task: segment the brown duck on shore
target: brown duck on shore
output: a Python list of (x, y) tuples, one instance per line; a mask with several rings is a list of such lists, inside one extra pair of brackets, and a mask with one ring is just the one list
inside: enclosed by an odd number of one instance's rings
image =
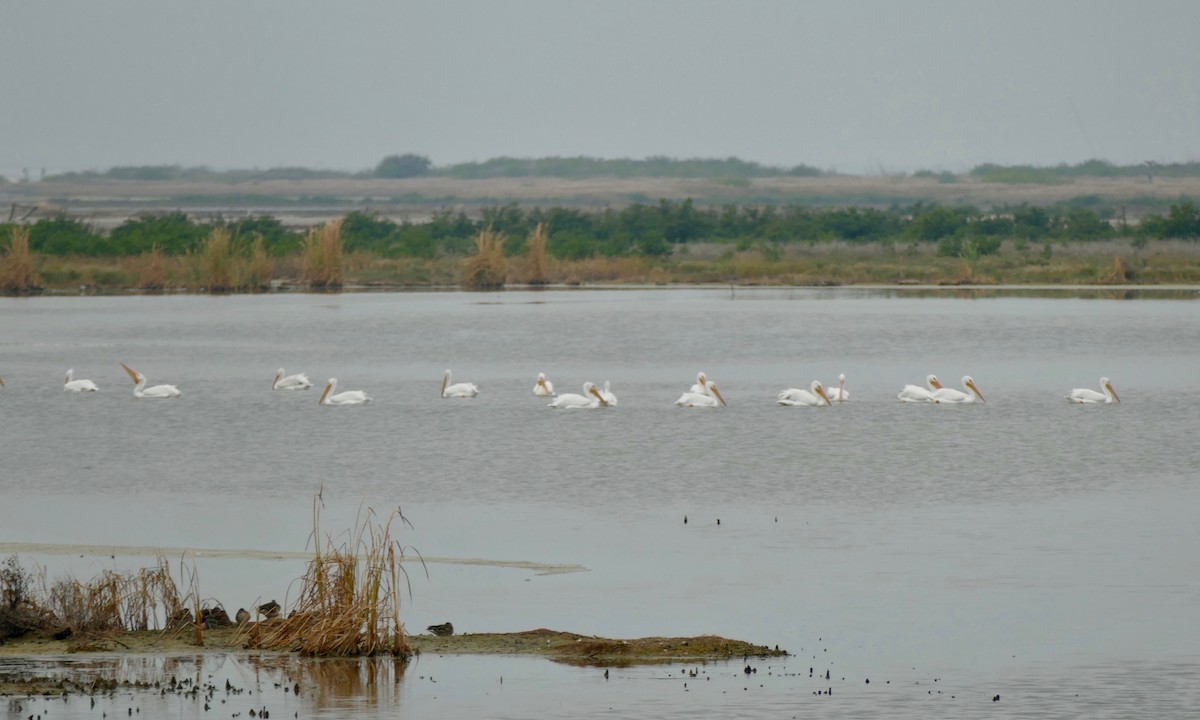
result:
[(250, 620), (250, 614), (247, 610), (243, 608), (239, 608), (235, 615), (236, 620), (239, 625), (244, 624)]
[(427, 627), (428, 631), (437, 636), (449, 636), (453, 635), (454, 631), (453, 625), (449, 622), (438, 625), (432, 625)]
[(272, 619), (278, 617), (281, 609), (280, 605), (277, 601), (273, 600), (257, 607), (257, 612), (268, 619)]

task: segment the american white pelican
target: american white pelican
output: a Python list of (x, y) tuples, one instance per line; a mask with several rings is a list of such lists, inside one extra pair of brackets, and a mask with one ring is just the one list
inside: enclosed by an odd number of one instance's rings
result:
[(695, 408), (704, 408), (724, 406), (728, 405), (716, 385), (713, 381), (705, 379), (704, 390), (707, 391), (703, 394), (690, 391), (685, 393), (675, 401), (675, 406)]
[(935, 375), (929, 374), (926, 380), (928, 388), (910, 384), (906, 385), (897, 396), (900, 401), (907, 402), (931, 402), (933, 393), (943, 387), (938, 379)]
[(93, 392), (98, 391), (98, 386), (92, 381), (88, 379), (73, 380), (73, 369), (67, 369), (64, 383), (64, 391), (73, 392)]
[(555, 409), (590, 409), (602, 406), (606, 402), (591, 381), (583, 383), (583, 394), (565, 393), (555, 398), (548, 406)]
[(135, 383), (134, 394), (135, 398), (147, 398), (160, 399), (175, 398), (180, 396), (181, 392), (176, 386), (166, 384), (153, 386), (148, 388), (145, 387), (146, 379), (141, 373), (134, 370), (124, 363), (120, 363)]
[(849, 399), (849, 393), (845, 389), (845, 375), (843, 373), (838, 376), (837, 388), (827, 391), (828, 396), (830, 397), (831, 401), (845, 401)]
[(931, 401), (935, 403), (947, 403), (952, 404), (975, 403), (976, 397), (983, 402), (987, 401), (970, 376), (963, 376), (961, 380), (964, 390), (943, 387), (937, 390), (932, 394)]
[(700, 395), (709, 395), (709, 392), (707, 388), (707, 375), (701, 370), (697, 375), (697, 382), (687, 391), (690, 393)]
[(1077, 403), (1100, 404), (1110, 404), (1114, 402), (1120, 403), (1120, 399), (1108, 377), (1100, 377), (1100, 384), (1103, 392), (1099, 392), (1085, 388), (1077, 388), (1072, 390), (1066, 399), (1071, 402)]
[(813, 406), (832, 405), (831, 401), (822, 384), (817, 380), (813, 380), (808, 390), (795, 388), (784, 390), (777, 395), (777, 401), (779, 405), (792, 406)]
[(276, 372), (272, 387), (273, 390), (307, 390), (314, 385), (305, 373), (297, 373), (286, 377), (284, 368), (279, 368)]
[(544, 373), (539, 372), (537, 378), (533, 391), (533, 395), (540, 397), (552, 397), (556, 394), (554, 390), (553, 383), (547, 380)]
[(340, 393), (336, 393), (338, 380), (335, 378), (331, 378), (327, 381), (327, 385), (319, 401), (319, 405), (347, 405), (366, 404), (372, 399), (362, 391), (345, 391)]
[(446, 398), (471, 398), (479, 395), (479, 389), (474, 383), (463, 383), (451, 384), (451, 372), (448, 368), (444, 373), (441, 393), (441, 397)]
[(617, 397), (611, 392), (611, 384), (609, 380), (605, 380), (603, 389), (598, 391), (607, 406), (616, 406), (618, 403)]

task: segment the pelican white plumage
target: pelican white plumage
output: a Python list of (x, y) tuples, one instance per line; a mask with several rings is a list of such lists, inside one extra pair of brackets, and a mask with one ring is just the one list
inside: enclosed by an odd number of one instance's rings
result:
[(904, 386), (898, 395), (898, 399), (904, 402), (931, 402), (933, 393), (943, 387), (938, 379), (935, 375), (931, 374), (927, 376), (926, 381), (928, 388), (910, 384)]
[(120, 363), (127, 373), (135, 383), (134, 394), (135, 398), (167, 399), (181, 397), (181, 392), (176, 386), (167, 384), (145, 387), (146, 377), (139, 372), (134, 370), (124, 363)]
[(451, 370), (448, 369), (444, 371), (441, 393), (441, 397), (446, 398), (471, 398), (479, 395), (479, 389), (474, 383), (463, 383), (451, 384)]
[(958, 404), (975, 403), (976, 397), (983, 402), (987, 402), (982, 393), (978, 388), (971, 376), (964, 376), (960, 379), (964, 390), (959, 390), (952, 388), (942, 387), (932, 393), (931, 402), (936, 403)]
[(550, 402), (547, 406), (556, 409), (592, 409), (602, 406), (607, 403), (591, 381), (583, 383), (583, 394), (565, 393), (560, 395)]
[(75, 380), (73, 377), (73, 369), (67, 369), (64, 383), (64, 391), (71, 392), (94, 392), (98, 391), (98, 387), (92, 380), (86, 379)]
[(833, 404), (819, 380), (813, 380), (809, 389), (790, 388), (781, 392), (777, 395), (777, 404), (787, 406), (825, 406)]
[(1091, 404), (1106, 404), (1119, 403), (1120, 399), (1108, 377), (1100, 377), (1101, 393), (1087, 388), (1077, 388), (1072, 390), (1066, 398), (1069, 402)]
[(535, 385), (533, 389), (533, 395), (541, 397), (552, 397), (556, 394), (554, 390), (553, 383), (547, 380), (544, 373), (539, 371)]
[(704, 388), (705, 392), (703, 394), (690, 391), (683, 394), (675, 402), (675, 406), (694, 408), (713, 408), (728, 405), (714, 382), (705, 378)]
[(349, 405), (366, 404), (372, 399), (362, 391), (344, 391), (340, 393), (337, 392), (337, 386), (338, 382), (336, 378), (330, 378), (319, 400), (319, 405)]
[(273, 390), (307, 390), (314, 385), (305, 373), (299, 373), (291, 375), (286, 375), (284, 368), (279, 368), (276, 372), (272, 387)]
[(849, 393), (845, 389), (845, 374), (841, 373), (838, 377), (837, 387), (826, 392), (831, 401), (836, 401), (841, 402), (849, 399)]
[(605, 380), (603, 388), (599, 393), (605, 402), (606, 406), (615, 406), (618, 404), (618, 400), (611, 390), (611, 384), (609, 380)]
[(698, 372), (696, 381), (687, 392), (690, 393), (700, 395), (710, 395), (706, 385), (708, 383), (706, 374), (702, 371)]

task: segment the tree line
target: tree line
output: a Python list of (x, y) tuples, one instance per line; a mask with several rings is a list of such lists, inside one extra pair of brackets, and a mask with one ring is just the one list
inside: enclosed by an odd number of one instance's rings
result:
[[(372, 169), (355, 172), (288, 167), (257, 169), (216, 170), (205, 166), (186, 167), (175, 165), (119, 166), (103, 171), (89, 171), (49, 174), (42, 179), (46, 182), (90, 180), (163, 181), (179, 180), (236, 183), (253, 181), (349, 178), (405, 178), (429, 176), (468, 179), (531, 177), (574, 179), (606, 177), (628, 178), (641, 177), (713, 179), (741, 179), (779, 177), (813, 177), (838, 174), (803, 164), (787, 167), (777, 167), (734, 158), (713, 159), (705, 158), (680, 159), (654, 155), (643, 159), (605, 159), (582, 157), (517, 158), (501, 157), (484, 161), (435, 166), (427, 155), (405, 153), (386, 156)], [(980, 164), (970, 169), (966, 174), (983, 182), (1053, 184), (1067, 182), (1079, 177), (1200, 177), (1200, 162), (1116, 164), (1098, 158), (1078, 163), (1049, 166)], [(933, 177), (942, 182), (956, 182), (960, 176), (945, 171), (917, 170), (912, 177)]]
[[(548, 255), (569, 260), (598, 256), (664, 256), (691, 242), (730, 243), (743, 250), (755, 246), (836, 241), (855, 243), (933, 242), (943, 255), (995, 254), (1005, 240), (1029, 243), (1089, 241), (1128, 236), (1136, 243), (1165, 238), (1200, 239), (1200, 208), (1189, 199), (1170, 205), (1167, 215), (1149, 214), (1136, 225), (1125, 226), (1113, 213), (1068, 204), (1051, 208), (1024, 205), (986, 209), (919, 203), (910, 206), (813, 208), (804, 206), (734, 205), (698, 207), (689, 199), (590, 211), (567, 207), (523, 208), (514, 204), (487, 207), (475, 218), (460, 210), (441, 209), (424, 222), (397, 221), (375, 214), (354, 210), (341, 219), (341, 242), (347, 252), (363, 251), (380, 256), (432, 258), (441, 255), (471, 255), (479, 232), (488, 229), (503, 236), (507, 255), (523, 254), (528, 237), (540, 225), (545, 228)], [(130, 256), (153, 252), (174, 255), (199, 254), (214, 226), (228, 229), (233, 253), (248, 254), (256, 244), (273, 257), (289, 256), (302, 250), (306, 236), (268, 215), (201, 223), (181, 211), (141, 214), (102, 234), (82, 220), (64, 215), (41, 219), (27, 226), (30, 252), (52, 255)], [(8, 228), (0, 225), (0, 243), (7, 243)]]

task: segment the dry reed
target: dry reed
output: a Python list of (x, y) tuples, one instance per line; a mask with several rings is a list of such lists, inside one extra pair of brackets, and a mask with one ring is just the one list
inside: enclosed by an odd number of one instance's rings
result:
[(495, 232), (490, 227), (481, 231), (476, 238), (477, 254), (467, 260), (461, 283), (462, 287), (471, 290), (488, 290), (501, 288), (504, 286), (508, 268), (503, 246), (504, 234)]
[(409, 523), (399, 511), (393, 511), (386, 521), (381, 521), (371, 509), (367, 509), (355, 526), (338, 537), (328, 536), (322, 546), (320, 523), (322, 495), (314, 497), (313, 530), (310, 543), (314, 556), (302, 577), (299, 598), (286, 618), (255, 624), (248, 632), (247, 644), (252, 647), (284, 651), (298, 651), (306, 655), (339, 656), (357, 656), (387, 653), (406, 658), (410, 652), (400, 614), (400, 583), (408, 584), (407, 571), (401, 566), (407, 549), (391, 538), (393, 522)]
[(29, 230), (21, 225), (12, 225), (9, 246), (0, 267), (0, 293), (16, 295), (33, 294), (41, 291), (40, 279), (35, 269), (32, 255), (29, 246)]
[(156, 565), (124, 573), (106, 570), (90, 581), (82, 582), (74, 578), (59, 578), (46, 591), (45, 605), (53, 614), (58, 624), (75, 632), (133, 631), (165, 628), (177, 624), (180, 620), (189, 621), (192, 617), (187, 608), (189, 600), (197, 596), (194, 570), (188, 594), (181, 596), (171, 575), (168, 562), (160, 556)]
[(137, 288), (145, 291), (160, 291), (165, 288), (166, 280), (166, 265), (164, 256), (160, 248), (155, 244), (150, 251), (139, 258), (139, 266), (137, 272)]
[(217, 293), (230, 292), (234, 287), (233, 275), (232, 238), (229, 229), (220, 225), (212, 229), (205, 243), (200, 270), (200, 285), (210, 292)]
[(339, 219), (327, 223), (323, 226), (310, 230), (304, 241), (302, 281), (316, 289), (339, 289), (343, 284), (341, 226), (343, 222)]
[(529, 237), (528, 242), (526, 260), (526, 272), (525, 283), (532, 285), (544, 285), (550, 282), (549, 260), (547, 248), (548, 244), (548, 235), (543, 223), (539, 223)]
[(249, 262), (246, 266), (243, 280), (240, 286), (259, 291), (268, 289), (274, 277), (275, 263), (266, 252), (264, 239), (261, 234), (256, 236), (255, 240), (252, 246)]

